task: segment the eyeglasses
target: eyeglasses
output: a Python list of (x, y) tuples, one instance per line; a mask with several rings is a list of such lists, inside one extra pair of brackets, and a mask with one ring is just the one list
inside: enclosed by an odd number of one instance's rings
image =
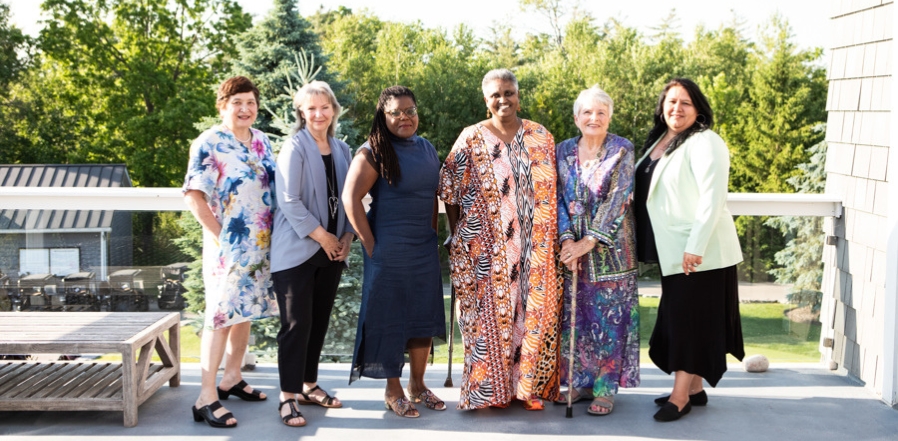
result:
[(384, 112), (394, 118), (400, 118), (403, 113), (410, 118), (417, 116), (417, 107), (414, 106), (404, 110), (398, 110), (400, 109), (389, 111)]

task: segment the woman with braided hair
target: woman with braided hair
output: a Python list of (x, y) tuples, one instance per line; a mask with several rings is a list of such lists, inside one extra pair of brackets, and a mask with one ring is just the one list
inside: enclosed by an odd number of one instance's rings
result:
[[(415, 96), (411, 90), (402, 86), (392, 86), (381, 92), (368, 141), (359, 148), (351, 164), (342, 198), (350, 222), (365, 250), (363, 290), (350, 382), (362, 377), (386, 378), (385, 406), (400, 416), (412, 418), (420, 416), (413, 403), (420, 403), (432, 410), (445, 410), (445, 403), (434, 395), (424, 384), (425, 365), (434, 337), (445, 338), (445, 318), (437, 248), (436, 222), (437, 208), (436, 194), (440, 165), (436, 150), (429, 141), (416, 135), (419, 121)], [(409, 354), (411, 370), (406, 396), (400, 382), (406, 349)], [(365, 215), (362, 199), (368, 192), (372, 199), (369, 212)]]

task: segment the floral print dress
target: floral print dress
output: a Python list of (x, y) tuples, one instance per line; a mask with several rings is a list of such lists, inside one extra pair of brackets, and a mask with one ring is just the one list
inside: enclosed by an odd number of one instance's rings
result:
[(217, 126), (202, 133), (191, 145), (188, 166), (183, 191), (196, 190), (203, 192), (210, 209), (223, 229), (217, 239), (204, 229), (203, 256), (203, 276), (205, 288), (205, 329), (220, 329), (246, 321), (279, 316), (278, 305), (271, 289), (270, 272), (270, 242), (273, 213), (274, 164), (269, 139), (261, 132), (252, 128), (253, 140), (249, 148), (237, 141), (233, 133), (225, 126)]

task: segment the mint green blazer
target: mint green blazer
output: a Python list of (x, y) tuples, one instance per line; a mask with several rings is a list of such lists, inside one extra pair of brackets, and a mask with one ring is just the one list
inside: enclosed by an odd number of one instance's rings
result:
[[(702, 264), (697, 267), (697, 272), (728, 267), (741, 262), (743, 258), (733, 219), (727, 207), (729, 168), (729, 150), (720, 136), (710, 129), (692, 135), (670, 155), (663, 155), (655, 166), (646, 201), (646, 205), (655, 237), (661, 273), (665, 276), (683, 273), (682, 264), (684, 252), (702, 256)], [(645, 161), (653, 148), (649, 148), (639, 162)]]

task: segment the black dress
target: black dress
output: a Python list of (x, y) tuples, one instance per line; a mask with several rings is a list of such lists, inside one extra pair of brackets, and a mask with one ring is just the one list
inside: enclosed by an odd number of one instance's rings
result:
[[(657, 367), (668, 374), (679, 371), (700, 375), (714, 388), (727, 369), (726, 354), (730, 353), (741, 361), (744, 356), (744, 352), (738, 296), (738, 275), (735, 265), (724, 268), (694, 272), (687, 276), (682, 273), (661, 277), (662, 293), (655, 326), (649, 342), (649, 356)], [(648, 156), (636, 166), (634, 202), (637, 225), (637, 253), (641, 262), (655, 264), (658, 260), (652, 225), (645, 205), (655, 163)]]

